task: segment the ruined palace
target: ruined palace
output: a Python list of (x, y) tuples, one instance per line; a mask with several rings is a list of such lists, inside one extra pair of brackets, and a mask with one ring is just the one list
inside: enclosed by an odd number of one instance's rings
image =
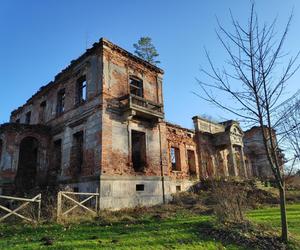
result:
[(219, 123), (210, 121), (198, 116), (193, 117), (194, 129), (188, 129), (166, 122), (164, 118), (163, 83), (163, 70), (137, 57), (104, 38), (97, 43), (58, 74), (53, 81), (42, 87), (22, 106), (12, 112), (10, 122), (0, 125), (0, 194), (27, 193), (36, 188), (72, 189), (77, 192), (98, 192), (100, 196), (100, 209), (117, 208), (157, 204), (170, 199), (172, 193), (187, 189), (197, 181), (211, 177), (222, 177), (247, 178), (269, 176), (271, 172), (261, 155), (262, 147), (259, 131), (254, 129), (243, 132), (238, 122), (232, 120)]

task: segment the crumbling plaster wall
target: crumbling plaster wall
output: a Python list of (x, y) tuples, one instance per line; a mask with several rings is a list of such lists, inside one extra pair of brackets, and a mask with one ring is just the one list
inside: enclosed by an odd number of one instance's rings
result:
[(252, 166), (253, 176), (256, 177), (273, 177), (273, 174), (270, 165), (268, 161), (264, 144), (260, 127), (253, 127), (253, 128), (245, 132), (244, 140), (245, 150), (246, 154), (250, 157)]
[[(90, 105), (94, 106), (95, 104), (94, 98), (98, 97), (101, 94), (102, 74), (101, 70), (102, 66), (102, 57), (100, 51), (97, 54), (87, 57), (83, 60), (55, 77), (55, 81), (50, 83), (44, 87), (29, 99), (26, 104), (12, 113), (10, 121), (14, 122), (19, 118), (21, 123), (25, 123), (26, 113), (31, 111), (31, 120), (30, 124), (36, 124), (40, 123), (39, 117), (41, 108), (40, 105), (43, 101), (46, 101), (45, 120), (43, 123), (53, 126), (57, 124), (63, 123), (77, 116), (82, 116), (82, 113), (88, 109)], [(86, 76), (87, 84), (87, 102), (79, 106), (76, 102), (77, 81), (81, 76)], [(59, 115), (57, 113), (57, 94), (61, 89), (65, 89), (65, 109), (63, 113)]]
[(200, 159), (200, 163), (202, 167), (202, 174), (203, 178), (212, 177), (221, 177), (219, 176), (227, 177), (227, 176), (244, 178), (248, 176), (248, 171), (245, 162), (243, 139), (244, 134), (236, 121), (228, 121), (218, 124), (207, 120), (197, 116), (196, 115), (193, 119), (196, 132), (196, 136), (198, 143)]
[(196, 137), (198, 142), (199, 152), (199, 156), (201, 167), (201, 177), (205, 179), (205, 178), (209, 178), (216, 177), (220, 176), (221, 172), (220, 170), (224, 167), (222, 163), (226, 163), (226, 157), (223, 162), (220, 160), (220, 156), (224, 156), (223, 155), (222, 153), (218, 154), (219, 153), (215, 146), (213, 138), (214, 137), (210, 134), (201, 132), (197, 132)]
[[(0, 163), (0, 182), (4, 177), (13, 180), (15, 176), (18, 164), (18, 153), (20, 142), (25, 136), (31, 136), (39, 140), (39, 180), (44, 181), (47, 177), (47, 172), (54, 164), (52, 155), (55, 141), (61, 140), (61, 148), (62, 152), (60, 173), (57, 180), (64, 186), (72, 188), (79, 188), (80, 192), (101, 192), (100, 207), (114, 209), (139, 205), (152, 205), (160, 203), (171, 198), (171, 193), (188, 189), (193, 183), (201, 178), (227, 176), (231, 175), (244, 177), (251, 176), (253, 171), (257, 175), (267, 174), (263, 156), (258, 153), (261, 149), (261, 145), (253, 143), (246, 138), (248, 154), (243, 154), (243, 133), (235, 121), (227, 121), (223, 123), (216, 123), (200, 117), (194, 117), (195, 132), (163, 121), (163, 115), (152, 119), (150, 114), (142, 110), (125, 113), (120, 104), (120, 98), (130, 93), (129, 77), (133, 76), (143, 81), (143, 99), (161, 105), (163, 113), (162, 70), (136, 57), (103, 38), (84, 54), (73, 62), (64, 70), (56, 76), (54, 81), (44, 87), (28, 100), (26, 104), (12, 113), (11, 118), (12, 124), (18, 120), (25, 123), (27, 113), (31, 112), (31, 125), (11, 125), (17, 127), (16, 131), (10, 130), (1, 130), (0, 137), (2, 141), (2, 155)], [(145, 133), (146, 151), (146, 165), (142, 172), (135, 170), (132, 163), (132, 135), (132, 130)], [(74, 159), (74, 135), (79, 132), (83, 132), (83, 164), (79, 175), (74, 173), (76, 163)], [(79, 105), (76, 101), (77, 82), (83, 75), (87, 79), (87, 100)], [(180, 157), (180, 171), (173, 171), (170, 156), (170, 147), (175, 147), (179, 149)], [(58, 91), (65, 89), (65, 104), (63, 113), (57, 114)], [(195, 167), (196, 173), (191, 174), (188, 158), (188, 152), (195, 152)], [(52, 127), (48, 134), (41, 132), (38, 128), (33, 126), (40, 123)], [(262, 142), (258, 134), (250, 134)], [(248, 162), (241, 170), (241, 162)], [(137, 186), (143, 185), (143, 190), (137, 190)], [(45, 107), (40, 106), (43, 102), (47, 102)]]
[[(55, 81), (51, 83), (35, 95), (22, 107), (12, 113), (11, 120), (14, 123), (18, 118), (23, 124), (25, 121), (26, 113), (31, 111), (31, 120), (30, 124), (37, 124), (41, 122), (40, 115), (41, 103), (46, 101), (46, 106), (43, 123), (51, 127), (52, 141), (48, 149), (50, 151), (52, 150), (54, 141), (62, 139), (62, 169), (59, 177), (59, 181), (66, 184), (81, 181), (82, 177), (90, 177), (95, 181), (95, 175), (99, 176), (99, 172), (101, 159), (101, 143), (102, 117), (101, 119), (102, 100), (101, 96), (102, 90), (102, 50), (100, 49), (76, 63), (71, 64), (69, 68), (56, 76)], [(73, 166), (71, 166), (71, 153), (73, 141), (73, 134), (79, 131), (83, 131), (84, 139), (84, 151), (82, 172), (79, 178), (74, 179), (72, 172)], [(83, 76), (86, 76), (87, 86), (87, 94), (85, 102), (79, 104), (76, 102), (77, 80)], [(65, 89), (65, 99), (64, 112), (57, 115), (57, 97), (58, 93), (61, 89)]]
[(103, 45), (103, 59), (104, 63), (103, 74), (103, 93), (107, 95), (104, 99), (113, 98), (117, 98), (130, 93), (129, 84), (129, 80), (130, 76), (134, 76), (140, 78), (143, 82), (143, 97), (148, 100), (156, 103), (163, 104), (162, 89), (162, 73), (152, 69), (138, 62), (131, 57), (108, 45)]
[[(103, 126), (102, 135), (102, 143), (103, 147), (102, 154), (102, 173), (108, 175), (148, 175), (161, 176), (161, 147), (160, 138), (161, 134), (158, 123), (146, 121), (142, 119), (128, 119), (120, 110), (111, 108), (118, 104), (119, 98), (130, 93), (129, 82), (130, 75), (140, 78), (143, 82), (143, 98), (147, 100), (162, 104), (162, 99), (161, 82), (162, 74), (150, 69), (135, 61), (118, 51), (108, 46), (104, 46), (103, 55), (104, 68), (103, 69), (103, 107), (102, 122)], [(144, 173), (136, 173), (133, 168), (131, 162), (131, 142), (130, 140), (131, 130), (144, 132), (146, 136), (147, 164)]]
[[(162, 72), (154, 69), (136, 60), (131, 56), (108, 44), (104, 44), (103, 53), (103, 93), (102, 100), (103, 104), (101, 141), (102, 145), (100, 185), (100, 208), (116, 209), (124, 207), (133, 207), (139, 205), (152, 205), (162, 203), (164, 198), (170, 197), (170, 188), (163, 176), (167, 176), (166, 139), (166, 127), (164, 122), (160, 120), (153, 120), (140, 117), (129, 117), (119, 108), (119, 98), (124, 96), (130, 94), (129, 80), (131, 76), (137, 77), (143, 81), (143, 99), (159, 104), (163, 104), (162, 89)], [(146, 149), (146, 165), (143, 171), (135, 171), (132, 164), (131, 145), (131, 135), (133, 130), (145, 133)], [(144, 191), (139, 191), (135, 190), (137, 185), (143, 185)]]
[[(83, 56), (78, 60), (73, 61), (70, 66), (55, 77), (55, 81), (50, 83), (36, 94), (23, 106), (12, 113), (11, 122), (19, 121), (25, 124), (26, 113), (31, 111), (31, 119), (30, 124), (37, 124), (41, 122), (51, 127), (52, 142), (48, 150), (51, 154), (54, 141), (61, 140), (62, 144), (62, 163), (59, 179), (60, 183), (74, 187), (75, 183), (80, 183), (86, 191), (88, 186), (94, 186), (99, 181), (100, 169), (102, 174), (113, 175), (152, 175), (160, 178), (163, 172), (167, 173), (162, 164), (167, 164), (167, 159), (162, 158), (165, 137), (161, 131), (165, 128), (162, 122), (156, 123), (142, 121), (138, 120), (124, 121), (122, 114), (110, 110), (110, 106), (116, 99), (129, 92), (129, 76), (133, 75), (143, 80), (144, 86), (144, 98), (157, 103), (163, 104), (162, 89), (162, 72), (156, 70), (135, 60), (131, 60), (127, 54), (108, 43), (88, 56)], [(145, 132), (147, 140), (147, 166), (144, 173), (139, 174), (134, 172), (131, 165), (130, 152), (130, 138), (128, 134), (132, 129)], [(76, 177), (73, 176), (72, 153), (73, 135), (79, 131), (84, 131), (84, 164), (81, 175)], [(87, 102), (77, 105), (75, 96), (77, 80), (84, 75), (86, 76), (87, 84)], [(63, 114), (57, 114), (57, 96), (60, 89), (65, 89), (65, 102)], [(41, 119), (41, 104), (46, 101), (43, 119)], [(84, 182), (92, 182), (85, 186)], [(52, 159), (49, 164), (53, 164)]]

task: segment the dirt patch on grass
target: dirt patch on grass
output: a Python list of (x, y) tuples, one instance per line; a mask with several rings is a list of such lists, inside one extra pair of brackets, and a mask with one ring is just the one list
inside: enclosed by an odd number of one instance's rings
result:
[(215, 224), (212, 222), (202, 222), (199, 227), (199, 233), (203, 235), (203, 234), (210, 238), (216, 239), (221, 241), (222, 243), (227, 244), (234, 243), (240, 246), (250, 249), (271, 250), (271, 249), (282, 250), (286, 250), (291, 249), (295, 250), (298, 248), (294, 245), (286, 245), (281, 242), (279, 236), (273, 232), (260, 227), (255, 225), (248, 222), (239, 223)]
[(209, 205), (206, 201), (212, 199), (207, 197), (210, 195), (206, 192), (204, 192), (196, 193), (192, 191), (187, 191), (189, 192), (184, 192), (178, 193), (173, 195), (173, 199), (170, 203), (170, 205), (175, 206), (186, 209), (196, 214), (201, 214), (203, 215), (207, 214), (211, 214), (213, 211), (212, 207), (206, 206)]

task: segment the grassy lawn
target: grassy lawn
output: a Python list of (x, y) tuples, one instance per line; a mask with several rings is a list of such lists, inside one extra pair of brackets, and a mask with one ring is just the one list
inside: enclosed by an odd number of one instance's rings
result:
[[(279, 207), (273, 207), (269, 208), (266, 208), (262, 209), (254, 210), (248, 213), (248, 217), (253, 221), (257, 222), (258, 223), (263, 223), (277, 230), (280, 230), (280, 212)], [(292, 237), (296, 239), (298, 241), (300, 241), (300, 204), (291, 204), (287, 206), (287, 212), (288, 222), (289, 232), (291, 233)]]
[[(199, 235), (198, 229), (201, 222), (213, 219), (208, 216), (194, 216), (188, 213), (178, 213), (175, 217), (165, 219), (149, 218), (145, 218), (134, 224), (129, 224), (122, 222), (115, 223), (108, 226), (101, 226), (95, 222), (84, 223), (65, 226), (54, 224), (47, 224), (34, 227), (27, 225), (5, 226), (0, 226), (1, 234), (0, 239), (0, 249), (80, 249), (244, 249), (233, 245), (228, 245), (224, 248), (223, 243)], [(40, 238), (48, 236), (54, 239), (53, 245), (49, 246), (43, 246)]]
[[(141, 213), (141, 216), (136, 216), (135, 220), (130, 220), (130, 213), (122, 217), (120, 214), (116, 216), (117, 220), (112, 223), (105, 223), (101, 220), (97, 221), (63, 225), (59, 225), (54, 223), (35, 226), (23, 224), (12, 225), (0, 224), (0, 249), (62, 249), (156, 249), (241, 249), (246, 249), (234, 244), (228, 245), (203, 235), (199, 231), (205, 227), (205, 222), (214, 221), (212, 216), (198, 214), (185, 209), (172, 208), (172, 212), (168, 214), (164, 212), (162, 217), (152, 212)], [(248, 213), (248, 217), (252, 220), (258, 223), (264, 223), (273, 227), (278, 230), (280, 225), (279, 209), (277, 207), (254, 210)], [(288, 206), (289, 229), (295, 239), (300, 240), (300, 204)], [(42, 238), (47, 237), (53, 240), (53, 244), (45, 247)]]

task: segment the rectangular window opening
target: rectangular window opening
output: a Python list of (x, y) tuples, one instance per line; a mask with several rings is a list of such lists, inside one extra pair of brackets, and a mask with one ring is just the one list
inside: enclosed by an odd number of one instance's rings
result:
[(17, 119), (16, 122), (18, 125), (20, 123), (20, 119)]
[(1, 163), (2, 155), (2, 151), (3, 143), (1, 139), (0, 140), (0, 165)]
[(60, 174), (61, 169), (62, 157), (62, 141), (61, 139), (54, 141), (54, 170), (56, 175)]
[(65, 110), (65, 89), (63, 89), (59, 91), (57, 95), (57, 114), (60, 114), (64, 112)]
[(40, 107), (41, 107), (45, 108), (46, 106), (46, 101), (42, 101), (44, 102), (41, 102)]
[(144, 191), (144, 184), (137, 184), (136, 187), (136, 191)]
[(135, 78), (130, 78), (130, 94), (132, 94), (138, 96), (143, 97), (143, 81), (139, 79)]
[(26, 113), (25, 124), (30, 124), (31, 120), (31, 112), (28, 112)]
[(189, 171), (191, 175), (196, 175), (196, 167), (195, 152), (192, 150), (187, 150), (188, 162)]
[(46, 101), (43, 101), (40, 105), (39, 120), (40, 123), (43, 123), (45, 121), (46, 107), (47, 106)]
[(181, 190), (181, 186), (180, 185), (176, 185), (176, 192), (180, 192)]
[(77, 82), (77, 104), (79, 104), (85, 102), (87, 99), (87, 83), (85, 75), (84, 77), (81, 77)]
[(73, 135), (73, 139), (72, 154), (71, 153), (72, 161), (71, 160), (73, 169), (74, 167), (75, 172), (73, 173), (78, 174), (79, 174), (82, 172), (83, 162), (83, 131), (79, 131), (81, 132), (78, 132)]
[(133, 130), (131, 132), (131, 140), (132, 146), (131, 144), (132, 150), (132, 162), (135, 172), (143, 172), (145, 168), (146, 164), (146, 137), (144, 132), (141, 132)]
[(178, 148), (172, 147), (171, 146), (170, 153), (172, 167), (172, 171), (181, 171), (180, 158), (180, 152)]

